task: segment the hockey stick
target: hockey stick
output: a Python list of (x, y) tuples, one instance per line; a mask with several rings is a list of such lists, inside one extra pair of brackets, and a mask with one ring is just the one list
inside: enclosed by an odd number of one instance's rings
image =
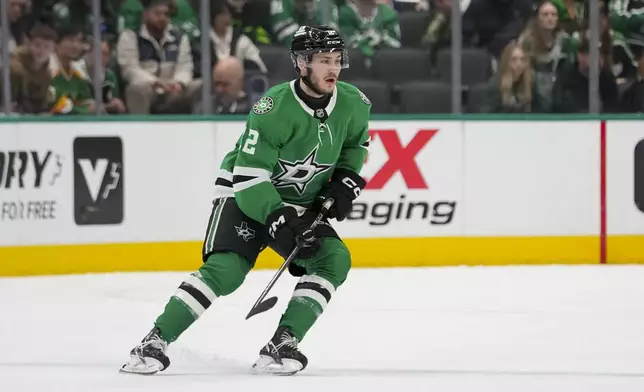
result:
[[(300, 241), (298, 243), (281, 266), (257, 300), (246, 317), (246, 320), (255, 315), (269, 310), (274, 307), (278, 300), (276, 296), (271, 297), (264, 301), (264, 299), (282, 274), (288, 267), (295, 258), (303, 245)], [(324, 202), (320, 212), (311, 226), (312, 231), (324, 218), (333, 204), (335, 199), (329, 198)]]

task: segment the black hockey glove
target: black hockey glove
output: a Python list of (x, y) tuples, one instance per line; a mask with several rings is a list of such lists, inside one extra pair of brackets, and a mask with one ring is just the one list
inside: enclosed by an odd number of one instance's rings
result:
[(334, 218), (338, 221), (344, 220), (352, 210), (353, 201), (361, 194), (362, 190), (366, 185), (366, 181), (358, 174), (350, 170), (344, 169), (336, 169), (333, 174), (329, 183), (324, 186), (316, 199), (317, 204), (316, 207), (319, 211), (321, 206), (327, 198), (334, 198), (335, 202), (329, 211), (328, 218)]
[(266, 224), (270, 237), (275, 241), (276, 250), (283, 256), (290, 254), (295, 247), (298, 241), (302, 241), (304, 245), (298, 253), (296, 258), (307, 259), (313, 257), (319, 248), (320, 244), (309, 224), (299, 217), (294, 207), (284, 207), (274, 211), (267, 217)]

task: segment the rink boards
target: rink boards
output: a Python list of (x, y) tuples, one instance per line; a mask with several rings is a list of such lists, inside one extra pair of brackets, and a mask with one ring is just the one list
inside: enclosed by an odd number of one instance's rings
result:
[[(351, 249), (354, 266), (489, 265), (517, 264), (638, 263), (644, 260), (644, 127), (638, 120), (547, 120), (535, 121), (374, 120), (370, 123), (371, 151), (362, 173), (369, 182), (348, 220), (335, 225)], [(195, 269), (200, 263), (201, 243), (210, 212), (215, 179), (221, 159), (236, 142), (244, 127), (243, 121), (142, 121), (126, 122), (106, 121), (98, 122), (0, 122), (0, 275)], [(269, 250), (262, 255), (257, 267), (275, 268), (282, 260)]]

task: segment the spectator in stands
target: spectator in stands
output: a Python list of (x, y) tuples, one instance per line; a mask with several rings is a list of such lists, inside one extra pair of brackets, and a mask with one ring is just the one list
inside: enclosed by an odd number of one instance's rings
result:
[[(567, 64), (563, 67), (558, 76), (553, 89), (554, 111), (562, 113), (579, 113), (588, 112), (589, 108), (589, 79), (588, 79), (590, 63), (589, 54), (589, 44), (588, 39), (582, 38), (579, 50), (575, 61)], [(600, 50), (600, 60), (599, 90), (601, 102), (601, 112), (613, 112), (618, 111), (618, 90), (616, 80), (610, 69), (605, 66), (606, 58), (610, 55), (611, 49), (601, 44)]]
[(558, 72), (565, 63), (573, 58), (576, 51), (571, 37), (559, 27), (557, 10), (551, 1), (546, 0), (537, 5), (536, 14), (528, 24), (526, 28), (518, 39), (528, 57), (534, 72), (535, 86), (544, 110), (549, 111), (552, 106), (552, 89)]
[[(218, 114), (245, 114), (249, 113), (252, 103), (249, 96), (244, 89), (244, 70), (241, 62), (238, 58), (232, 57), (227, 57), (218, 62), (213, 71), (213, 76), (214, 94), (212, 98), (212, 107), (209, 113)], [(194, 113), (206, 113), (201, 102), (194, 105)]]
[(95, 109), (95, 104), (90, 80), (83, 66), (79, 66), (78, 60), (83, 52), (84, 42), (84, 37), (79, 25), (72, 24), (68, 26), (60, 26), (58, 30), (58, 42), (56, 46), (55, 54), (51, 56), (49, 63), (52, 78), (50, 88), (53, 95), (55, 104), (51, 111), (55, 114), (86, 114), (93, 113)]
[(611, 24), (613, 29), (620, 33), (628, 39), (634, 38), (634, 39), (638, 40), (644, 30), (644, 2), (640, 0), (612, 0), (608, 2)]
[[(173, 27), (188, 35), (193, 62), (196, 65), (193, 70), (193, 77), (196, 78), (200, 77), (201, 49), (200, 40), (201, 34), (199, 21), (193, 7), (188, 0), (168, 0), (168, 4), (170, 12), (170, 21)], [(137, 32), (140, 28), (143, 11), (143, 3), (147, 3), (147, 0), (124, 0), (120, 8), (119, 15), (119, 22), (121, 30), (126, 28)]]
[(190, 50), (189, 39), (185, 33), (171, 28), (169, 21), (169, 0), (146, 0), (142, 26), (136, 32), (130, 29), (124, 30), (120, 35), (117, 47), (117, 58), (124, 80), (128, 84), (125, 88), (126, 103), (131, 113), (146, 114), (153, 112), (166, 113), (188, 113), (195, 94), (200, 88), (201, 81), (193, 79), (194, 64)]
[(586, 5), (588, 0), (551, 0), (557, 9), (559, 22), (563, 30), (570, 34), (580, 30), (581, 29), (586, 11)]
[[(82, 31), (87, 41), (91, 41), (93, 33), (93, 26), (95, 22), (93, 17), (92, 6), (92, 0), (45, 0), (45, 2), (49, 1), (53, 3), (52, 9), (55, 26), (63, 26), (75, 24), (77, 29)], [(101, 33), (113, 41), (116, 39), (118, 33), (117, 28), (117, 14), (110, 1), (101, 0)]]
[(275, 36), (276, 41), (285, 46), (289, 47), (291, 42), (291, 38), (301, 25), (318, 25), (323, 23), (324, 7), (329, 7), (329, 20), (327, 25), (334, 28), (338, 29), (338, 10), (334, 2), (323, 3), (321, 0), (271, 0), (271, 9), (272, 31)]
[(513, 41), (507, 45), (502, 54), (499, 66), (499, 72), (492, 77), (489, 86), (487, 104), (482, 109), (483, 112), (492, 113), (521, 113), (540, 112), (541, 108), (538, 95), (535, 90), (533, 70), (531, 69), (529, 60), (519, 42)]
[(399, 48), (401, 45), (400, 41), (401, 37), (400, 28), (398, 21), (398, 15), (395, 10), (386, 4), (379, 4), (374, 0), (349, 0), (345, 5), (340, 8), (339, 17), (340, 32), (344, 36), (348, 46), (360, 49), (363, 54), (368, 57), (372, 57), (376, 49), (383, 48)]
[(472, 0), (469, 6), (463, 15), (463, 37), (466, 44), (486, 48), (498, 60), (502, 52), (509, 42), (518, 38), (532, 12), (533, 6), (532, 0)]
[(452, 0), (435, 0), (429, 14), (429, 20), (426, 31), (422, 39), (422, 44), (427, 45), (430, 47), (432, 54), (431, 58), (434, 59), (436, 58), (435, 54), (441, 49), (447, 48), (451, 48), (451, 18)]
[(632, 50), (638, 66), (638, 73), (635, 79), (629, 81), (622, 95), (621, 100), (620, 108), (623, 112), (632, 113), (644, 113), (644, 36), (640, 35), (634, 35), (633, 39), (630, 41)]
[(267, 18), (266, 15), (270, 14), (271, 5), (270, 1), (227, 0), (232, 16), (233, 21), (232, 23), (233, 27), (238, 28), (256, 44), (268, 45), (274, 42), (270, 32), (272, 30), (271, 23), (271, 18)]
[[(195, 12), (188, 0), (168, 0), (168, 5), (170, 13), (170, 18), (172, 25), (186, 33), (191, 41), (200, 39), (200, 30), (199, 21)], [(136, 31), (140, 30), (144, 8), (143, 3), (147, 3), (147, 0), (124, 0), (119, 11), (119, 22), (121, 31), (125, 29)]]
[(397, 12), (406, 12), (410, 11), (421, 12), (425, 12), (430, 9), (428, 0), (394, 0), (390, 1), (386, 0), (377, 0), (378, 3), (387, 4), (391, 5)]
[[(118, 79), (115, 72), (110, 68), (111, 52), (111, 45), (107, 37), (103, 37), (101, 44), (101, 65), (104, 72), (99, 83), (102, 87), (102, 106), (105, 112), (112, 114), (121, 114), (126, 112), (126, 108), (121, 96), (121, 91)], [(86, 58), (88, 66), (88, 75), (93, 79), (93, 57), (90, 51)]]
[(49, 67), (50, 58), (54, 52), (57, 39), (56, 33), (52, 27), (42, 24), (36, 24), (28, 33), (29, 41), (23, 46), (17, 48), (12, 57), (10, 76), (12, 103), (16, 112), (27, 114), (41, 114), (48, 113), (54, 102), (49, 88), (52, 79)]
[[(627, 80), (635, 78), (637, 74), (637, 63), (623, 35), (619, 32), (612, 29), (608, 8), (602, 5), (600, 16), (600, 29), (601, 27), (600, 38), (604, 47), (608, 48), (612, 48), (612, 51), (607, 53), (605, 66), (611, 69), (619, 84), (623, 84)], [(587, 18), (583, 23), (581, 31), (585, 32), (587, 38), (590, 38), (589, 22)], [(575, 50), (580, 44), (581, 33), (577, 32), (573, 34), (573, 39)]]
[(9, 29), (9, 52), (12, 53), (16, 47), (20, 45), (24, 42), (26, 31), (25, 19), (23, 18), (27, 11), (27, 0), (8, 0), (8, 19), (10, 24)]
[(211, 69), (216, 65), (219, 60), (232, 56), (239, 58), (246, 70), (253, 70), (263, 72), (267, 72), (266, 67), (260, 56), (259, 50), (255, 44), (237, 28), (232, 28), (232, 18), (231, 13), (225, 0), (212, 1), (211, 12), (211, 28), (210, 32), (211, 50)]

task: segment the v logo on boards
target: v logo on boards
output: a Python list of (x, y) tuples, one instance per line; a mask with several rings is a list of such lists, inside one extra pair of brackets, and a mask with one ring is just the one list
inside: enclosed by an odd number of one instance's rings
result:
[(96, 225), (119, 224), (123, 221), (124, 213), (123, 164), (123, 151), (122, 142), (119, 137), (77, 137), (74, 141), (74, 213), (76, 225)]

